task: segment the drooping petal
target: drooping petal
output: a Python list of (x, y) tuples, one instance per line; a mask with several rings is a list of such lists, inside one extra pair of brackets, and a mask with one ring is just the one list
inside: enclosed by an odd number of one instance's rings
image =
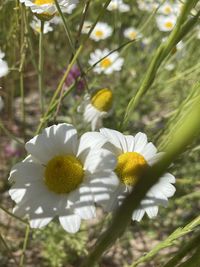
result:
[(80, 228), (81, 220), (79, 216), (80, 215), (72, 214), (68, 214), (70, 215), (63, 216), (59, 216), (59, 219), (60, 223), (64, 229), (65, 230), (70, 233), (76, 233)]

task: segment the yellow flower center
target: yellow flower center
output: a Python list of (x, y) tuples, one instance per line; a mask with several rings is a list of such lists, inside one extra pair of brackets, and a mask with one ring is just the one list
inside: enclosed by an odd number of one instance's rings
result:
[(99, 30), (98, 29), (95, 33), (96, 36), (98, 37), (102, 37), (103, 35), (103, 31)]
[(50, 191), (52, 191), (58, 194), (63, 194), (68, 193), (74, 190), (78, 187), (78, 185), (82, 183), (83, 179), (84, 173), (83, 167), (81, 163), (75, 156), (71, 155), (59, 155), (61, 156), (56, 156), (50, 160), (47, 164), (45, 171), (44, 177), (44, 181)]
[(134, 40), (136, 38), (137, 34), (137, 33), (133, 31), (134, 32), (131, 32), (129, 36), (130, 36), (130, 39)]
[(166, 14), (170, 14), (172, 11), (171, 7), (170, 6), (166, 6), (164, 10)]
[(91, 102), (93, 106), (97, 109), (101, 111), (105, 111), (106, 112), (110, 110), (112, 106), (113, 99), (113, 95), (112, 91), (106, 88), (100, 90), (92, 97)]
[(112, 65), (112, 61), (108, 58), (103, 59), (100, 63), (100, 65), (101, 67), (106, 69), (107, 68), (111, 66)]
[(49, 4), (53, 4), (54, 2), (54, 0), (35, 0), (34, 3), (34, 4), (39, 5)]
[(173, 23), (169, 21), (165, 23), (165, 27), (169, 29), (173, 28)]
[(147, 169), (148, 165), (146, 161), (143, 156), (136, 152), (127, 152), (122, 154), (118, 157), (118, 161), (117, 166), (115, 170), (119, 178), (122, 183), (128, 186), (134, 186), (136, 183), (138, 179), (143, 173), (146, 169)]

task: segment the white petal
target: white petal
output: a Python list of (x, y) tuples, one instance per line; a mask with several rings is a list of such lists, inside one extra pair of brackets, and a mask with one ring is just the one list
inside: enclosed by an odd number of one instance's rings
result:
[(47, 163), (50, 159), (56, 155), (69, 154), (76, 154), (77, 146), (77, 133), (74, 127), (71, 125), (63, 123), (64, 124), (54, 125), (52, 126), (43, 130), (42, 134), (40, 134), (36, 136), (28, 142), (27, 142), (25, 146), (28, 153), (38, 160), (43, 164)]
[(104, 128), (100, 129), (101, 134), (102, 134), (107, 137), (110, 143), (112, 144), (122, 152), (127, 152), (127, 145), (126, 140), (124, 135), (119, 132), (115, 130), (112, 130), (107, 128)]
[(84, 134), (83, 134), (80, 139), (77, 155), (79, 157), (84, 159), (82, 160), (84, 160), (86, 156), (90, 151), (94, 149), (98, 149), (102, 147), (107, 141), (107, 139), (99, 133), (97, 132), (89, 132)]
[(141, 152), (146, 145), (147, 143), (147, 138), (146, 134), (140, 132), (136, 134), (135, 137), (135, 142), (134, 151), (137, 152)]
[(163, 181), (171, 183), (175, 183), (176, 182), (175, 178), (172, 174), (168, 173), (165, 173), (160, 179), (160, 181)]
[(49, 218), (44, 218), (36, 219), (32, 219), (30, 220), (30, 224), (31, 228), (41, 228), (47, 225), (53, 218), (51, 217)]
[(158, 206), (151, 206), (153, 207), (149, 207), (145, 208), (145, 210), (149, 218), (153, 218), (153, 217), (157, 216), (158, 210)]
[(158, 162), (163, 156), (165, 153), (164, 152), (160, 152), (158, 153), (149, 159), (148, 160), (148, 164), (151, 166)]
[(63, 216), (59, 216), (59, 219), (60, 223), (64, 229), (66, 231), (70, 233), (76, 233), (80, 228), (81, 220), (79, 216), (75, 214), (68, 214), (70, 215)]
[[(82, 206), (82, 205), (81, 201), (80, 203), (76, 205), (75, 211), (76, 215), (77, 213), (81, 218), (82, 219), (86, 220), (91, 219), (96, 217), (96, 211), (95, 206), (90, 205), (86, 206)], [(80, 205), (79, 207), (77, 206)]]
[(154, 157), (157, 151), (156, 147), (155, 147), (151, 142), (147, 144), (141, 151), (142, 154), (147, 161), (153, 157)]
[(137, 209), (133, 212), (132, 217), (133, 222), (135, 220), (139, 222), (139, 220), (140, 222), (143, 217), (145, 213), (146, 212), (142, 209)]
[(135, 142), (134, 137), (130, 135), (126, 135), (125, 137), (127, 145), (127, 151), (129, 152), (133, 152), (134, 150), (134, 146)]
[(84, 164), (84, 169), (91, 173), (97, 172), (100, 171), (111, 171), (115, 169), (116, 165), (116, 158), (113, 154), (108, 151), (104, 149), (99, 149), (92, 151), (86, 156)]

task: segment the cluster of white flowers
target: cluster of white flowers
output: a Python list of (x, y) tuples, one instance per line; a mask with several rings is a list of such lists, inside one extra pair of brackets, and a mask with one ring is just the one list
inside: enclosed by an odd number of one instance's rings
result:
[(111, 11), (118, 10), (118, 11), (123, 13), (126, 12), (130, 11), (130, 7), (129, 5), (124, 3), (123, 0), (111, 0), (110, 4), (108, 5), (107, 10)]
[[(96, 205), (100, 205), (108, 212), (115, 210), (134, 187), (137, 181), (146, 169), (153, 164), (162, 156), (152, 143), (148, 143), (146, 135), (140, 132), (134, 136), (126, 135), (114, 130), (103, 128), (98, 132), (88, 132), (84, 134), (79, 138), (76, 130), (72, 125), (63, 123), (44, 129), (42, 133), (36, 136), (25, 144), (28, 155), (23, 161), (15, 165), (11, 171), (9, 179), (13, 184), (9, 192), (10, 196), (16, 203), (13, 212), (17, 215), (22, 217), (27, 216), (30, 221), (31, 228), (41, 228), (48, 224), (53, 218), (57, 217), (65, 230), (71, 233), (76, 233), (79, 229), (81, 224), (81, 220), (88, 220), (96, 217)], [(168, 198), (174, 194), (175, 190), (173, 183), (175, 183), (175, 177), (166, 172), (160, 179), (149, 191), (133, 214), (131, 219), (140, 221), (146, 212), (149, 218), (155, 217), (158, 212), (158, 204), (166, 206), (168, 202)]]
[(8, 67), (8, 65), (6, 61), (2, 59), (5, 57), (5, 53), (3, 53), (0, 49), (0, 78), (7, 75), (9, 70)]
[(173, 3), (167, 1), (161, 5), (158, 10), (159, 15), (156, 18), (157, 25), (160, 31), (167, 32), (172, 30), (176, 24), (177, 16), (180, 12), (181, 6), (179, 2), (178, 1)]

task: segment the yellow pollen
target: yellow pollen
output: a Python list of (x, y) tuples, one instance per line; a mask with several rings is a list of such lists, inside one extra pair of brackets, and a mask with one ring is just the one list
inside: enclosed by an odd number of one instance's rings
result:
[(54, 192), (58, 194), (63, 194), (68, 193), (74, 190), (78, 187), (78, 185), (82, 183), (83, 179), (84, 173), (83, 167), (81, 163), (75, 156), (71, 155), (59, 155), (61, 156), (56, 156), (50, 160), (47, 164), (45, 171), (44, 177), (44, 181), (49, 190)]
[(54, 0), (35, 0), (34, 3), (34, 4), (39, 5), (49, 4), (53, 4), (54, 2)]
[(102, 37), (103, 35), (103, 31), (99, 30), (98, 29), (95, 33), (96, 36), (98, 37)]
[(134, 186), (136, 183), (138, 179), (146, 169), (147, 169), (148, 165), (146, 161), (143, 156), (136, 152), (128, 152), (121, 154), (118, 158), (118, 162), (115, 171), (117, 173), (118, 177), (122, 183), (128, 186)]
[(111, 66), (112, 65), (112, 61), (108, 58), (103, 59), (100, 63), (100, 65), (101, 67), (106, 69), (107, 68)]
[(131, 32), (129, 36), (130, 36), (130, 39), (134, 40), (136, 38), (137, 34), (136, 32)]
[(113, 99), (113, 95), (112, 91), (106, 88), (100, 90), (91, 98), (91, 102), (94, 107), (99, 110), (102, 111), (106, 112), (110, 110), (112, 106)]
[(173, 28), (173, 23), (169, 21), (165, 23), (165, 27), (169, 29)]

